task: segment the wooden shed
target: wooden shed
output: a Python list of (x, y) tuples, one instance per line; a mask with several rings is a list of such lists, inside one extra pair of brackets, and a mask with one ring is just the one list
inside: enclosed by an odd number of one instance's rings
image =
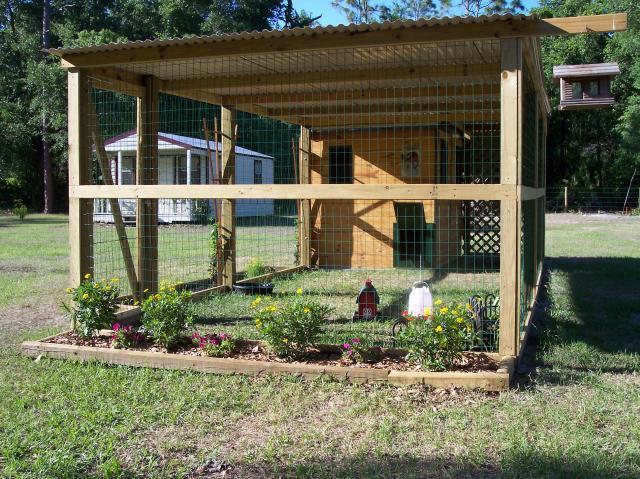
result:
[[(489, 285), (499, 297), (499, 353), (517, 355), (536, 294), (544, 252), (545, 149), (547, 117), (551, 109), (544, 89), (538, 36), (617, 31), (626, 29), (626, 13), (583, 17), (546, 19), (523, 15), (495, 15), (310, 28), (122, 43), (53, 50), (69, 73), (69, 148), (71, 281), (74, 286), (94, 267), (95, 227), (91, 220), (93, 200), (100, 197), (118, 209), (117, 199), (129, 198), (137, 201), (136, 254), (132, 254), (125, 229), (116, 219), (117, 238), (111, 242), (121, 249), (132, 294), (157, 289), (165, 262), (176, 261), (158, 248), (157, 203), (166, 198), (215, 199), (221, 201), (222, 283), (203, 290), (228, 290), (236, 278), (238, 251), (235, 204), (240, 199), (295, 201), (299, 232), (295, 245), (298, 268), (342, 269), (346, 284), (350, 271), (409, 270), (389, 288), (406, 289), (424, 268), (432, 268), (434, 289), (447, 276), (456, 284), (456, 295), (475, 294), (480, 286)], [(160, 108), (167, 97), (218, 105), (222, 176), (221, 184), (176, 185), (159, 183), (158, 135), (193, 118), (201, 124), (201, 107)], [(90, 172), (109, 167), (103, 139), (106, 121), (111, 132), (119, 124), (116, 100), (96, 101), (95, 91), (117, 92), (136, 101), (136, 185), (113, 185), (108, 174), (97, 182)], [(273, 185), (236, 184), (235, 144), (266, 152), (278, 142), (291, 152), (293, 168), (277, 169)], [(268, 253), (268, 246), (289, 236), (262, 229), (251, 230), (271, 239), (244, 241), (245, 255)], [(322, 284), (334, 297), (351, 295), (352, 288), (338, 291), (339, 284)], [(497, 258), (497, 270), (490, 275), (483, 259), (489, 252)], [(292, 125), (299, 127), (295, 138), (287, 137)], [(400, 307), (403, 293), (398, 293), (393, 307)], [(191, 125), (195, 137), (201, 128)]]

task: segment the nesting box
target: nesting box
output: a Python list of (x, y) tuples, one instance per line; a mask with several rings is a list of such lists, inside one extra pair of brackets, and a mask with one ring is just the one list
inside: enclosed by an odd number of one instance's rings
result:
[(560, 93), (561, 97), (559, 110), (576, 110), (608, 107), (615, 102), (611, 92), (611, 80), (621, 72), (617, 63), (604, 63), (602, 64), (570, 65), (560, 65), (553, 68), (553, 79), (560, 84)]

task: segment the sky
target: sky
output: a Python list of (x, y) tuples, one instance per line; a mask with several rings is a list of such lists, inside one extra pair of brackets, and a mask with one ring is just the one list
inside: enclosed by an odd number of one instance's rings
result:
[[(293, 0), (294, 7), (298, 10), (304, 10), (316, 16), (322, 14), (322, 18), (318, 21), (322, 25), (336, 25), (341, 23), (344, 24), (348, 23), (345, 16), (331, 5), (331, 0)], [(526, 10), (538, 4), (538, 0), (522, 0)], [(392, 4), (392, 0), (383, 0), (379, 3)], [(451, 13), (453, 15), (457, 14), (454, 9)]]

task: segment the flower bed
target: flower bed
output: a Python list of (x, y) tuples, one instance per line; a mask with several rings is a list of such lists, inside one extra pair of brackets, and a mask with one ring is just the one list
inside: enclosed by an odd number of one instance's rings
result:
[(271, 354), (265, 344), (259, 341), (237, 341), (237, 346), (232, 356), (221, 358), (204, 356), (201, 350), (187, 336), (170, 353), (165, 348), (156, 346), (148, 342), (129, 349), (116, 349), (112, 347), (114, 339), (108, 331), (102, 331), (94, 338), (84, 338), (72, 332), (67, 332), (39, 341), (23, 343), (22, 348), (25, 354), (32, 357), (42, 356), (83, 361), (94, 360), (107, 363), (132, 366), (192, 370), (216, 373), (237, 373), (253, 375), (270, 374), (295, 374), (307, 377), (330, 376), (355, 382), (388, 382), (395, 385), (426, 384), (436, 387), (456, 386), (496, 391), (508, 389), (513, 370), (514, 357), (501, 357), (497, 354), (465, 353), (464, 358), (454, 369), (442, 372), (424, 371), (404, 359), (405, 351), (380, 348), (380, 356), (377, 362), (350, 363), (344, 360), (342, 347), (332, 345), (313, 348), (304, 356), (294, 361), (287, 361)]

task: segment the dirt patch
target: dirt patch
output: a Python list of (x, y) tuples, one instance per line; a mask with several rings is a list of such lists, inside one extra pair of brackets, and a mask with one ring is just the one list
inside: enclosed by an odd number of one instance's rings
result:
[(640, 223), (640, 217), (634, 217), (627, 215), (608, 213), (593, 213), (589, 214), (575, 213), (549, 213), (545, 215), (547, 225), (581, 224), (593, 222), (612, 221), (623, 221), (636, 222)]
[(35, 303), (19, 307), (11, 307), (0, 310), (0, 336), (16, 336), (24, 332), (53, 327), (61, 327), (68, 324), (68, 320), (60, 311), (56, 305)]
[[(312, 348), (303, 356), (296, 361), (287, 361), (273, 355), (264, 344), (258, 341), (248, 341), (240, 340), (229, 358), (236, 359), (294, 364), (307, 364), (325, 366), (346, 366), (350, 367), (404, 371), (422, 371), (421, 367), (405, 360), (406, 351), (376, 347), (371, 349), (374, 359), (367, 362), (355, 363), (342, 358), (340, 346), (324, 345), (318, 348)], [(113, 348), (111, 336), (104, 334), (98, 335), (91, 338), (84, 338), (73, 332), (66, 332), (45, 341), (50, 343), (103, 348)], [(463, 353), (462, 358), (449, 370), (468, 372), (493, 371), (498, 370), (498, 364), (488, 356), (482, 353)], [(179, 345), (171, 350), (156, 346), (148, 341), (144, 341), (138, 346), (127, 349), (139, 351), (166, 353), (181, 355), (202, 356), (202, 351), (191, 343), (189, 338), (185, 338)]]

